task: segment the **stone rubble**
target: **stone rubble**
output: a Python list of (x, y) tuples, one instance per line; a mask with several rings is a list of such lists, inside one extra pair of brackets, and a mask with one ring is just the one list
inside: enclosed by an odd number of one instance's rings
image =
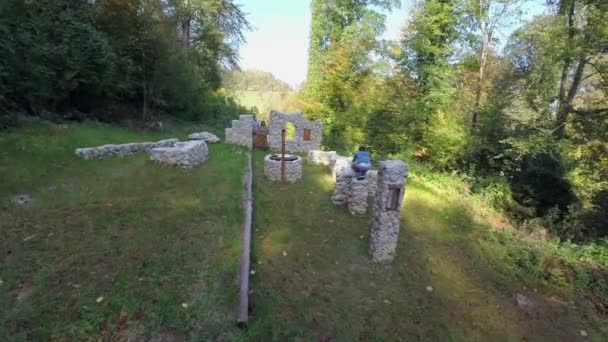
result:
[(253, 115), (243, 114), (245, 115), (240, 115), (238, 120), (232, 120), (232, 128), (225, 128), (225, 137), (226, 143), (241, 145), (251, 148), (253, 143), (252, 135), (253, 133), (253, 124), (254, 122)]
[(189, 135), (188, 134), (188, 139), (191, 140), (204, 140), (207, 144), (220, 142), (220, 139), (215, 135), (209, 132), (204, 131), (202, 132), (193, 133)]
[[(285, 175), (286, 181), (290, 183), (294, 183), (301, 179), (302, 179), (302, 158), (297, 155), (297, 159), (292, 161), (285, 161)], [(267, 178), (272, 181), (279, 182), (281, 181), (281, 161), (272, 159), (270, 154), (265, 157), (264, 162), (264, 173)], [(291, 157), (295, 155), (286, 155), (286, 157)]]
[[(389, 160), (380, 162), (378, 173), (377, 190), (374, 202), (372, 217), (370, 224), (370, 256), (373, 262), (384, 262), (392, 260), (395, 256), (399, 232), (399, 225), (400, 211), (408, 173), (407, 165), (401, 161), (395, 160)], [(390, 208), (391, 204), (390, 201), (392, 195), (399, 195), (395, 208)]]
[(190, 168), (199, 165), (208, 159), (208, 150), (206, 142), (202, 140), (194, 140), (186, 142), (178, 142), (172, 147), (163, 147), (155, 148), (150, 151), (150, 159), (160, 163), (179, 166), (185, 168)]
[(125, 144), (109, 144), (96, 147), (82, 148), (78, 148), (74, 151), (76, 155), (85, 159), (97, 159), (112, 156), (124, 157), (125, 156), (130, 156), (140, 152), (148, 152), (154, 148), (167, 147), (173, 147), (179, 140), (175, 138), (171, 139), (167, 139), (156, 142), (129, 143)]

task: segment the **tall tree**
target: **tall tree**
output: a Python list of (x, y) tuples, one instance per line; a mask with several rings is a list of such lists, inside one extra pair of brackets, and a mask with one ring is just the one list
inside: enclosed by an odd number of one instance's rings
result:
[(608, 112), (608, 107), (597, 108), (593, 109), (574, 108), (574, 101), (580, 90), (583, 81), (595, 74), (600, 74), (604, 81), (608, 76), (608, 62), (606, 58), (608, 51), (608, 6), (607, 2), (600, 0), (563, 0), (558, 3), (558, 14), (566, 24), (564, 37), (565, 41), (564, 48), (562, 52), (562, 68), (557, 99), (557, 110), (554, 134), (558, 137), (564, 137), (566, 133), (566, 127), (569, 115), (573, 112), (582, 115)]
[(475, 100), (473, 105), (471, 123), (473, 129), (476, 129), (478, 119), (486, 73), (486, 69), (488, 62), (488, 57), (491, 52), (492, 46), (495, 42), (497, 30), (507, 25), (512, 24), (515, 18), (522, 14), (519, 5), (522, 0), (466, 0), (464, 6), (467, 16), (471, 22), (469, 29), (473, 39), (472, 44), (477, 56), (478, 69), (477, 82), (475, 90)]

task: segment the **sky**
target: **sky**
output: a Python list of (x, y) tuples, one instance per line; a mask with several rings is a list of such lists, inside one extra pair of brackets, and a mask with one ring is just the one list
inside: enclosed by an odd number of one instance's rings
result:
[[(240, 65), (242, 69), (251, 69), (269, 71), (276, 77), (295, 87), (299, 86), (306, 78), (310, 23), (310, 0), (240, 0), (240, 4), (254, 30), (245, 33), (246, 43), (240, 48)], [(402, 0), (401, 8), (394, 10), (390, 13), (385, 13), (387, 17), (384, 38), (389, 39), (395, 39), (399, 37), (402, 28), (411, 10), (414, 0)], [(530, 0), (526, 6), (526, 14), (523, 19), (542, 13), (542, 7), (537, 0)]]

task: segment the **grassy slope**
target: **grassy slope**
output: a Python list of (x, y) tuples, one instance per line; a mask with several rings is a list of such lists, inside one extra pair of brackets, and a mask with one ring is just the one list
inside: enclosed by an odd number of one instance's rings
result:
[[(74, 157), (73, 150), (78, 147), (176, 137), (183, 138), (196, 127), (178, 127), (162, 133), (137, 133), (124, 129), (94, 124), (74, 125), (64, 130), (37, 123), (0, 136), (0, 308), (0, 334), (3, 340), (96, 340), (100, 338), (116, 340), (130, 336), (150, 336), (163, 331), (176, 335), (187, 334), (194, 340), (231, 335), (237, 298), (236, 274), (239, 260), (242, 185), (241, 181), (245, 158), (239, 149), (223, 144), (210, 146), (210, 161), (199, 168), (184, 170), (154, 165), (145, 154), (131, 157), (87, 161)], [(28, 207), (17, 207), (9, 198), (20, 191), (32, 194), (33, 204)]]
[[(470, 197), (457, 192), (431, 187), (414, 174), (410, 177), (402, 211), (401, 231), (396, 259), (390, 267), (376, 267), (369, 264), (367, 254), (368, 243), (367, 218), (352, 217), (342, 208), (335, 207), (329, 199), (333, 184), (329, 173), (320, 167), (305, 167), (303, 181), (293, 185), (273, 184), (263, 178), (262, 153), (257, 153), (255, 161), (255, 214), (257, 269), (254, 277), (255, 311), (248, 335), (254, 340), (313, 340), (326, 335), (337, 341), (370, 340), (575, 340), (582, 339), (578, 330), (585, 329), (593, 340), (601, 340), (606, 334), (590, 303), (571, 290), (552, 287), (518, 273), (507, 255), (514, 249), (508, 234), (494, 230), (507, 225), (498, 214), (481, 206)], [(513, 300), (515, 293), (525, 294), (534, 304), (528, 307), (518, 307)], [(427, 285), (433, 287), (432, 293), (426, 290)]]

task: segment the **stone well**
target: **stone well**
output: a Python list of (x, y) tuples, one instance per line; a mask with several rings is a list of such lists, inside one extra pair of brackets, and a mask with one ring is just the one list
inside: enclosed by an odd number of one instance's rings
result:
[[(287, 182), (294, 183), (302, 178), (302, 157), (295, 155), (291, 155), (285, 154), (285, 177)], [(264, 173), (266, 177), (272, 181), (281, 181), (281, 155), (271, 154), (265, 157), (264, 162)]]

